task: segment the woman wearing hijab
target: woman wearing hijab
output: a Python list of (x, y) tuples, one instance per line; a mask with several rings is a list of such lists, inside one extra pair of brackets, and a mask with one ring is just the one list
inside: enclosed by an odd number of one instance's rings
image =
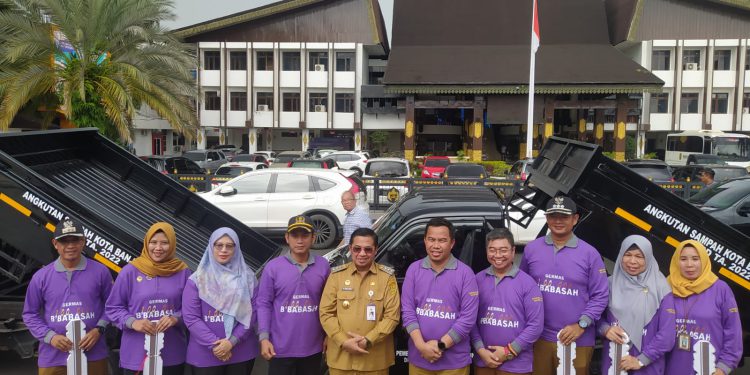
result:
[(199, 266), (187, 283), (183, 293), (183, 317), (190, 334), (187, 350), (187, 363), (192, 366), (193, 375), (246, 375), (251, 373), (255, 358), (258, 353), (258, 339), (251, 327), (256, 320), (253, 311), (252, 302), (257, 282), (254, 274), (246, 264), (243, 258), (238, 237), (235, 231), (229, 228), (220, 228), (213, 232)]
[(705, 348), (707, 345), (694, 345), (700, 341), (708, 341), (713, 348), (713, 361), (708, 364), (715, 366), (714, 375), (726, 375), (736, 368), (743, 352), (741, 323), (735, 298), (729, 286), (711, 271), (711, 263), (706, 249), (700, 242), (688, 240), (680, 243), (671, 260), (668, 282), (672, 288), (675, 299), (677, 338), (676, 344), (667, 358), (666, 374), (673, 375), (692, 374), (694, 367), (694, 356), (696, 349)]
[(610, 355), (610, 347), (613, 341), (620, 344), (627, 343), (630, 347), (628, 354), (615, 366), (632, 374), (664, 374), (666, 353), (672, 350), (675, 340), (675, 325), (674, 304), (671, 290), (654, 257), (651, 244), (644, 236), (630, 235), (623, 240), (610, 280), (610, 298), (608, 306), (599, 323), (598, 329), (603, 338), (603, 348), (602, 373), (607, 374), (613, 364)]
[(176, 237), (174, 229), (169, 223), (160, 222), (151, 226), (146, 234), (141, 255), (124, 267), (118, 276), (106, 304), (106, 311), (112, 322), (122, 330), (122, 337), (120, 349), (120, 365), (126, 375), (135, 374), (142, 371), (146, 357), (146, 352), (144, 348), (146, 334), (153, 335), (159, 332), (164, 332), (164, 344), (161, 353), (163, 364), (162, 375), (182, 375), (187, 342), (181, 319), (182, 303), (182, 292), (191, 272), (185, 263), (175, 257), (176, 247)]

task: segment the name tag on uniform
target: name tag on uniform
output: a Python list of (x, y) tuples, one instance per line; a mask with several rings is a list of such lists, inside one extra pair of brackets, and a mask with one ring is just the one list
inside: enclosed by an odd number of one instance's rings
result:
[(371, 303), (367, 305), (366, 310), (366, 320), (369, 321), (375, 321), (376, 319), (376, 306)]

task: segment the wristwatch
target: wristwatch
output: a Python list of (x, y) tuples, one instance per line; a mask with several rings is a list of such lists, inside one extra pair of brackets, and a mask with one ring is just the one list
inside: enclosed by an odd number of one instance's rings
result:
[(584, 319), (580, 319), (578, 322), (579, 327), (585, 329), (589, 326), (589, 322), (588, 321)]
[(506, 355), (505, 353), (504, 363), (506, 361), (509, 361), (515, 358), (515, 356), (511, 351), (506, 348), (505, 351)]
[(105, 335), (107, 326), (96, 326), (95, 329), (98, 329), (100, 334), (101, 335)]
[(444, 351), (447, 350), (447, 347), (445, 343), (441, 341), (438, 341), (438, 348), (440, 351)]

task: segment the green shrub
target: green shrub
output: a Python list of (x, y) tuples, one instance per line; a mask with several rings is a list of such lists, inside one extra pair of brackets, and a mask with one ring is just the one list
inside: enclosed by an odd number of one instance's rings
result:
[(503, 161), (483, 161), (478, 164), (483, 165), (487, 171), (490, 176), (497, 177), (502, 177), (506, 176), (508, 172), (511, 167), (510, 165)]

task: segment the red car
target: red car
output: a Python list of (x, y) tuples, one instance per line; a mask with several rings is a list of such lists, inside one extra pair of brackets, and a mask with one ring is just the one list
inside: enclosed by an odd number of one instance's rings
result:
[(424, 159), (424, 162), (420, 166), (422, 169), (422, 178), (441, 178), (441, 176), (445, 171), (446, 167), (450, 164), (450, 159), (446, 156), (429, 156)]

